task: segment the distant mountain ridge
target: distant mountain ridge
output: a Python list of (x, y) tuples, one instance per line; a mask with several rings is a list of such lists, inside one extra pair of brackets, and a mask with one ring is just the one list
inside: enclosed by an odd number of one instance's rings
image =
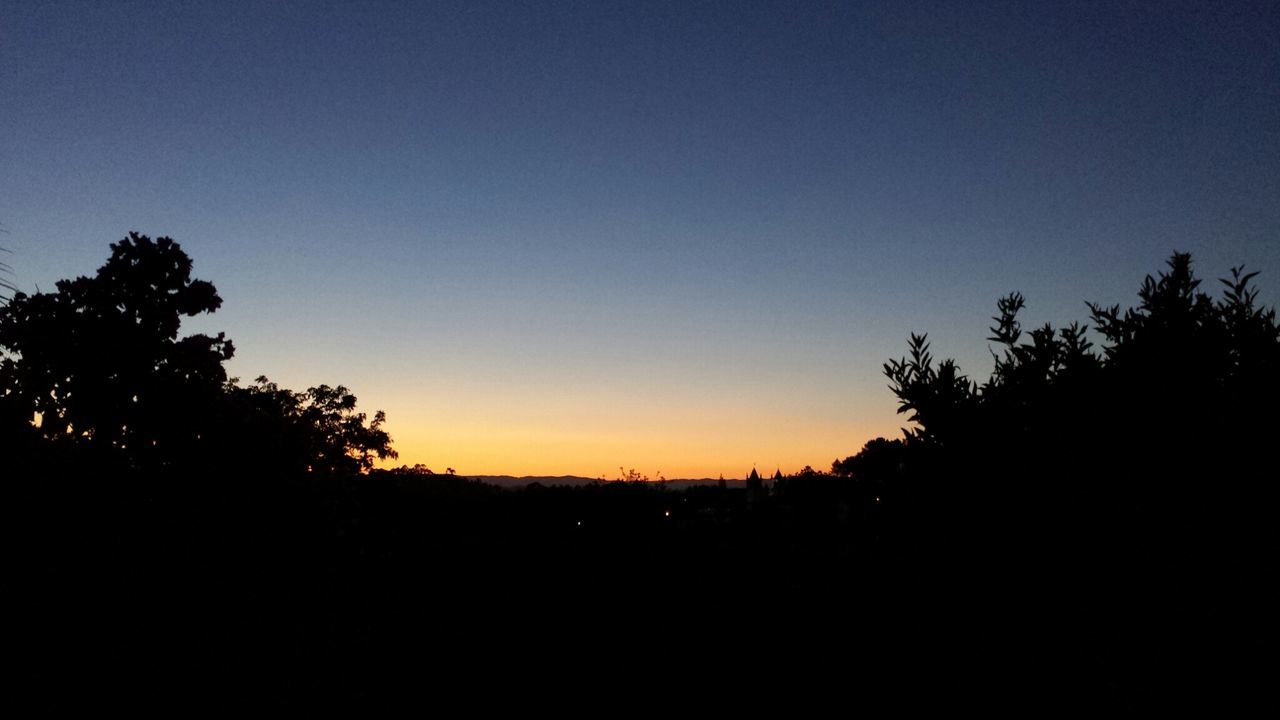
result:
[(523, 487), (535, 482), (545, 485), (556, 485), (579, 486), (589, 484), (596, 479), (579, 476), (566, 475), (562, 476), (522, 476), (500, 475), (466, 475), (464, 476), (488, 484), (503, 487)]
[[(522, 476), (500, 475), (466, 475), (464, 476), (487, 484), (508, 488), (521, 488), (536, 482), (545, 486), (580, 486), (589, 484), (601, 479), (570, 475), (558, 476)], [(666, 479), (666, 486), (675, 489), (693, 486), (718, 484), (719, 480), (710, 478), (699, 479)], [(725, 479), (726, 484), (731, 486), (744, 484), (746, 480), (738, 479)]]

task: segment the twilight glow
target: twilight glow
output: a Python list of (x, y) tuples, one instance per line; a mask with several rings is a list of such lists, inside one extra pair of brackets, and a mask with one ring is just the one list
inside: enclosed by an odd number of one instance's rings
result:
[(904, 352), (909, 331), (928, 331), (935, 350), (980, 379), (991, 365), (984, 339), (997, 296), (1017, 288), (1028, 297), (1027, 325), (1086, 319), (1084, 300), (1130, 304), (1139, 282), (1175, 249), (1192, 251), (1201, 277), (1220, 277), (1240, 262), (1261, 271), (1264, 293), (1280, 276), (1280, 13), (1274, 3), (1161, 3), (1146, 8), (1004, 3), (532, 3), (220, 3), (148, 5), (44, 2), (6, 5), (0, 23), (0, 241), (20, 289), (51, 288), (56, 279), (94, 272), (128, 230), (174, 237), (223, 296), (223, 309), (188, 329), (226, 331), (239, 350), (229, 369), (246, 381), (263, 374), (288, 387), (344, 383), (368, 412), (384, 408), (401, 462), (473, 474), (616, 475), (619, 466), (672, 478), (825, 467), (877, 435), (896, 436), (902, 422), (879, 369)]

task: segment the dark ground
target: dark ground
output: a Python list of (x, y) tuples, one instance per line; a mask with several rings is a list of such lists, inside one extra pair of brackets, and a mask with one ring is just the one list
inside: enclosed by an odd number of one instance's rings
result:
[(76, 475), (26, 482), (8, 525), (16, 530), (12, 617), (21, 693), (38, 707), (146, 706), (177, 709), (219, 705), (312, 708), (426, 705), (450, 697), (482, 702), (535, 702), (538, 691), (584, 703), (595, 692), (616, 687), (653, 701), (671, 689), (716, 703), (776, 700), (789, 707), (836, 700), (849, 709), (867, 704), (1139, 710), (1173, 706), (1252, 707), (1274, 679), (1274, 567), (1234, 566), (1231, 557), (1150, 556), (1140, 543), (1100, 545), (1095, 539), (1118, 532), (1097, 517), (1094, 526), (1039, 528), (1034, 517), (982, 528), (988, 517), (928, 528), (920, 513), (875, 500), (846, 479), (824, 478), (824, 489), (749, 497), (742, 489), (667, 490), (624, 484), (503, 490), (455, 478), (369, 477), (296, 484), (241, 480), (241, 488), (163, 478), (123, 480)]

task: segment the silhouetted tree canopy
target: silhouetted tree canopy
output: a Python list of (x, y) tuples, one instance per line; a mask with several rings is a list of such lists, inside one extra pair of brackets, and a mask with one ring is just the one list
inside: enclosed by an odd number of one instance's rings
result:
[(858, 454), (833, 462), (831, 473), (837, 476), (853, 478), (860, 481), (877, 482), (887, 482), (901, 473), (905, 452), (905, 446), (902, 440), (888, 440), (884, 438), (876, 438), (867, 442)]
[(55, 293), (17, 294), (0, 312), (0, 345), (6, 352), (0, 367), (0, 380), (6, 417), (29, 421), (38, 416), (40, 434), (48, 440), (90, 444), (118, 449), (140, 464), (181, 452), (205, 430), (203, 410), (215, 399), (227, 377), (221, 363), (233, 356), (234, 346), (221, 333), (215, 337), (200, 334), (178, 337), (181, 318), (215, 311), (222, 302), (212, 284), (191, 278), (192, 262), (174, 241), (133, 234), (111, 246), (112, 255), (95, 276), (59, 281)]
[(246, 388), (228, 385), (228, 393), (255, 422), (266, 424), (275, 440), (273, 453), (277, 460), (294, 463), (294, 470), (328, 474), (351, 474), (372, 469), (375, 459), (397, 458), (397, 454), (391, 447), (391, 438), (382, 427), (386, 415), (379, 410), (369, 422), (366, 413), (356, 411), (357, 398), (341, 385), (334, 387), (322, 385), (300, 392), (284, 389), (260, 376), (254, 385)]
[(883, 369), (899, 402), (899, 410), (919, 425), (907, 433), (910, 439), (942, 446), (996, 433), (1005, 440), (1039, 431), (1066, 431), (1062, 421), (1081, 422), (1084, 414), (1104, 415), (1087, 424), (1097, 428), (1119, 419), (1135, 428), (1158, 426), (1167, 431), (1180, 422), (1198, 430), (1231, 426), (1244, 429), (1246, 418), (1275, 424), (1270, 404), (1277, 396), (1280, 366), (1280, 333), (1277, 329), (1275, 310), (1259, 307), (1249, 281), (1257, 274), (1234, 268), (1223, 297), (1216, 300), (1198, 289), (1201, 281), (1193, 277), (1190, 254), (1176, 253), (1168, 262), (1169, 270), (1146, 278), (1139, 293), (1139, 307), (1126, 310), (1089, 303), (1094, 325), (1105, 340), (1099, 355), (1087, 337), (1088, 327), (1075, 323), (1056, 331), (1048, 324), (1024, 334), (1016, 315), (1026, 304), (1018, 292), (1001, 299), (990, 339), (1000, 347), (991, 376), (980, 386), (963, 375), (952, 359), (935, 363), (925, 335), (910, 335), (909, 357), (888, 362)]
[[(1088, 338), (1089, 328), (1076, 323), (1056, 330), (1048, 324), (1025, 333), (1017, 319), (1026, 302), (1017, 292), (1000, 299), (989, 339), (995, 344), (993, 372), (981, 385), (967, 378), (952, 360), (934, 361), (925, 335), (910, 335), (909, 355), (883, 367), (902, 412), (918, 425), (905, 432), (903, 464), (908, 474), (937, 488), (927, 494), (943, 506), (1006, 519), (1034, 512), (1060, 515), (1105, 507), (1115, 514), (1114, 531), (1169, 537), (1193, 525), (1216, 529), (1218, 539), (1249, 533), (1258, 541), (1250, 552), (1275, 545), (1275, 534), (1261, 517), (1275, 509), (1276, 483), (1259, 477), (1258, 468), (1274, 465), (1270, 447), (1280, 427), (1280, 336), (1274, 308), (1259, 307), (1251, 281), (1256, 275), (1235, 267), (1217, 299), (1200, 289), (1189, 254), (1174, 253), (1163, 272), (1142, 282), (1136, 307), (1127, 310), (1087, 303), (1102, 344), (1096, 349)], [(881, 449), (869, 445), (863, 452), (834, 466), (841, 472), (872, 462)]]
[(222, 301), (212, 283), (192, 278), (192, 261), (175, 241), (132, 233), (111, 247), (111, 256), (94, 276), (58, 281), (55, 293), (17, 294), (0, 311), (0, 417), (11, 431), (28, 433), (34, 419), (38, 435), (46, 442), (111, 452), (135, 467), (165, 467), (181, 462), (194, 464), (254, 455), (310, 472), (347, 473), (369, 470), (375, 458), (395, 457), (379, 411), (370, 422), (345, 387), (321, 385), (297, 394), (260, 378), (257, 385), (244, 389), (229, 381), (223, 364), (233, 356), (234, 347), (224, 334), (179, 336), (182, 318), (217, 311)]

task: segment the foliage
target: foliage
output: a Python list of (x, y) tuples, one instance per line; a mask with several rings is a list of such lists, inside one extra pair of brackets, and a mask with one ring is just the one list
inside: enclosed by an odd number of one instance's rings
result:
[[(925, 335), (910, 335), (908, 356), (883, 366), (901, 411), (917, 424), (900, 441), (872, 440), (856, 455), (833, 463), (833, 473), (875, 483), (910, 513), (917, 538), (947, 537), (951, 553), (1011, 553), (1002, 543), (1016, 535), (1029, 555), (1054, 547), (1063, 554), (1092, 553), (1099, 566), (1119, 561), (1117, 551), (1150, 553), (1153, 543), (1171, 554), (1167, 567), (1185, 567), (1193, 556), (1176, 550), (1192, 527), (1237, 557), (1257, 557), (1280, 549), (1272, 517), (1280, 502), (1275, 483), (1260, 481), (1257, 468), (1273, 465), (1270, 448), (1280, 427), (1280, 336), (1274, 308), (1262, 308), (1251, 282), (1257, 274), (1235, 267), (1217, 299), (1201, 290), (1188, 253), (1174, 253), (1164, 271), (1143, 280), (1134, 309), (1087, 303), (1099, 343), (1093, 345), (1090, 327), (1075, 322), (1058, 330), (1047, 324), (1025, 333), (1017, 317), (1027, 304), (1019, 292), (999, 299), (989, 339), (994, 345), (992, 374), (981, 384), (969, 380), (951, 360), (935, 361)], [(1077, 536), (1083, 526), (1091, 527), (1087, 540)]]
[[(1089, 303), (1092, 320), (1104, 340), (1100, 355), (1087, 338), (1088, 327), (1075, 323), (1056, 331), (1047, 324), (1024, 335), (1016, 316), (1026, 305), (1019, 292), (1000, 299), (990, 340), (1000, 345), (990, 378), (981, 386), (968, 381), (951, 359), (935, 364), (925, 335), (910, 335), (910, 357), (891, 361), (883, 368), (903, 412), (919, 427), (908, 432), (908, 438), (942, 447), (957, 443), (967, 445), (995, 439), (1007, 446), (1042, 440), (1048, 434), (1081, 431), (1081, 422), (1110, 430), (1117, 420), (1133, 423), (1150, 436), (1172, 437), (1178, 427), (1216, 430), (1251, 417), (1274, 423), (1272, 415), (1258, 416), (1259, 400), (1276, 398), (1280, 364), (1280, 339), (1274, 309), (1260, 308), (1250, 281), (1256, 274), (1233, 268), (1224, 296), (1217, 300), (1198, 290), (1200, 281), (1193, 276), (1190, 254), (1176, 252), (1168, 262), (1168, 271), (1143, 280), (1137, 308), (1126, 310)], [(1086, 419), (1102, 410), (1110, 419)]]
[(935, 367), (926, 335), (910, 335), (909, 347), (910, 357), (886, 362), (883, 372), (889, 377), (892, 389), (900, 401), (899, 413), (911, 413), (908, 418), (921, 426), (912, 432), (919, 438), (939, 443), (954, 429), (965, 413), (973, 407), (977, 388), (962, 374), (954, 361), (949, 359), (942, 361)]
[(648, 476), (637, 471), (633, 468), (628, 471), (624, 470), (620, 465), (619, 470), (619, 475), (614, 482), (644, 482), (648, 480)]
[[(641, 483), (650, 481), (650, 477), (640, 472), (633, 468), (626, 470), (623, 466), (619, 466), (619, 473), (617, 478), (612, 482)], [(660, 470), (655, 473), (654, 482), (664, 483), (666, 479)], [(603, 475), (600, 479), (603, 480)]]
[(300, 393), (281, 388), (263, 378), (246, 389), (228, 381), (223, 364), (234, 355), (234, 346), (224, 334), (179, 336), (182, 318), (216, 311), (223, 303), (212, 283), (192, 278), (192, 261), (175, 241), (132, 233), (111, 247), (111, 256), (94, 276), (58, 281), (55, 293), (17, 294), (0, 311), (0, 419), (9, 431), (27, 433), (35, 421), (38, 436), (46, 443), (109, 452), (137, 468), (229, 462), (284, 464), (310, 472), (349, 473), (369, 470), (375, 458), (394, 458), (381, 410), (371, 419), (356, 410), (356, 398), (343, 387), (317, 386)]
[(258, 377), (254, 385), (244, 388), (229, 386), (228, 393), (239, 398), (257, 414), (276, 422), (282, 430), (282, 447), (288, 449), (287, 457), (297, 463), (298, 469), (313, 473), (346, 474), (371, 470), (375, 459), (393, 459), (399, 456), (391, 447), (391, 439), (382, 426), (385, 422), (385, 414), (378, 410), (370, 422), (365, 413), (356, 411), (357, 398), (341, 385), (334, 387), (322, 385), (300, 392), (284, 389), (264, 377)]
[(6, 351), (0, 370), (6, 419), (40, 417), (39, 429), (45, 439), (114, 448), (143, 464), (168, 458), (199, 438), (204, 430), (204, 413), (226, 379), (222, 363), (234, 354), (233, 344), (221, 334), (214, 337), (199, 334), (178, 338), (181, 318), (215, 311), (222, 303), (212, 283), (191, 279), (191, 261), (173, 240), (132, 234), (111, 246), (112, 256), (95, 276), (59, 281), (55, 293), (17, 294), (0, 312), (0, 346)]
[(876, 482), (883, 482), (900, 475), (905, 459), (905, 443), (901, 440), (888, 440), (884, 438), (876, 438), (867, 442), (858, 454), (833, 462), (831, 471), (832, 475)]

